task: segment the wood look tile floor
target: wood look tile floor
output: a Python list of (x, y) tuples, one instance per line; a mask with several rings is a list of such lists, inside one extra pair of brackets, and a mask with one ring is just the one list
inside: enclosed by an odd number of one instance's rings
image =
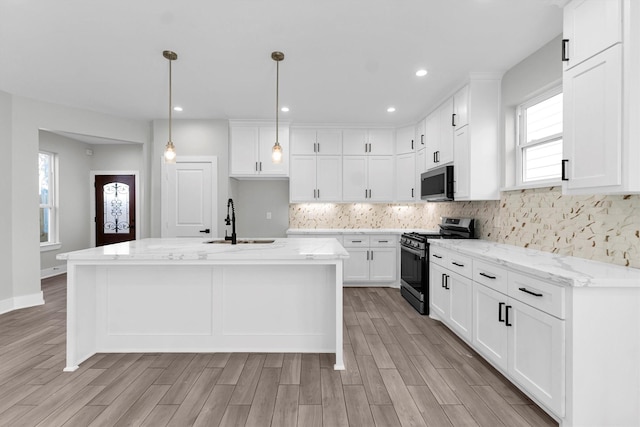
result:
[(42, 280), (46, 305), (0, 314), (0, 426), (319, 426), (555, 426), (555, 422), (440, 323), (415, 312), (394, 288), (344, 288), (344, 343), (346, 371), (332, 370), (333, 354), (258, 354), (236, 353), (174, 354), (98, 354), (88, 360), (74, 373), (62, 372), (65, 360), (66, 276)]

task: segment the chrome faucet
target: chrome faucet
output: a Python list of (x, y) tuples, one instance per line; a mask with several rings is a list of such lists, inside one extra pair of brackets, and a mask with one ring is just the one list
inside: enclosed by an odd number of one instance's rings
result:
[[(229, 197), (227, 205), (227, 216), (225, 220), (225, 225), (232, 225), (232, 232), (231, 236), (227, 236), (227, 231), (225, 228), (225, 240), (231, 240), (231, 244), (233, 245), (237, 244), (236, 228), (235, 221), (236, 221), (235, 216), (235, 209), (233, 200)], [(229, 209), (231, 206), (231, 218), (229, 215)]]

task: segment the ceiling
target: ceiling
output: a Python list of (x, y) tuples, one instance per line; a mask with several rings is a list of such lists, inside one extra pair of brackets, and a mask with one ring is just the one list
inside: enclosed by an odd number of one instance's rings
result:
[[(289, 113), (280, 113), (280, 120), (301, 123), (369, 123), (402, 125), (421, 118), (467, 77), (469, 72), (504, 72), (562, 32), (562, 0), (189, 0), (181, 2), (173, 0), (63, 0), (0, 0), (0, 90), (13, 94), (134, 119), (150, 120), (168, 118), (169, 65), (161, 51), (174, 50), (179, 58), (173, 64), (173, 102), (185, 110), (174, 114), (174, 119), (274, 119), (276, 66), (270, 52), (278, 49), (286, 54), (280, 65), (280, 105), (290, 106)], [(420, 78), (414, 75), (418, 68), (428, 69), (428, 75)], [(386, 111), (389, 105), (397, 108), (393, 114)]]

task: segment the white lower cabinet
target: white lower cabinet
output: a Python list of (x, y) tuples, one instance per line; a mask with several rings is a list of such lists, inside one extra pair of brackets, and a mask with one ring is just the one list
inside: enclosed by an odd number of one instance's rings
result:
[(345, 249), (349, 252), (350, 258), (345, 260), (343, 266), (343, 278), (344, 282), (359, 282), (363, 283), (384, 282), (395, 282), (397, 279), (397, 236), (393, 235), (345, 235), (343, 243)]

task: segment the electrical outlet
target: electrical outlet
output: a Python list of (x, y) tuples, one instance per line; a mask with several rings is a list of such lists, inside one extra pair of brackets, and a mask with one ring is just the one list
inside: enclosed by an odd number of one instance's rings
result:
[(266, 214), (266, 218), (267, 220), (271, 220), (272, 218), (272, 214), (271, 212), (267, 212)]

